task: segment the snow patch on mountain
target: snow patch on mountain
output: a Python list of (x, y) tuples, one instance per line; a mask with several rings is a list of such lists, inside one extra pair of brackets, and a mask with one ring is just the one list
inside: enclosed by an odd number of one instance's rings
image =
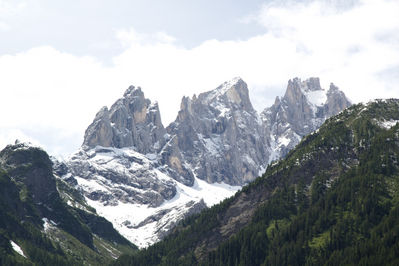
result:
[(11, 245), (14, 251), (21, 255), (22, 256), (26, 258), (27, 258), (20, 246), (14, 242), (15, 241), (10, 240)]
[[(146, 247), (160, 240), (163, 235), (180, 220), (194, 205), (204, 201), (207, 207), (211, 207), (224, 199), (233, 195), (242, 187), (238, 186), (232, 186), (222, 183), (218, 183), (210, 184), (202, 180), (195, 178), (194, 186), (190, 187), (173, 180), (174, 184), (178, 190), (173, 198), (164, 202), (159, 206), (154, 208), (147, 205), (139, 204), (126, 203), (119, 201), (112, 205), (107, 205), (99, 201), (92, 200), (86, 197), (88, 204), (96, 209), (98, 214), (104, 217), (113, 223), (114, 227), (123, 235), (133, 243), (142, 248)], [(160, 171), (156, 170), (158, 176), (162, 179), (170, 180), (172, 179)], [(98, 184), (93, 187), (102, 186)]]
[[(194, 183), (191, 187), (178, 182), (168, 175), (168, 167), (159, 164), (157, 160), (149, 160), (148, 157), (154, 159), (156, 155), (144, 155), (128, 148), (123, 149), (96, 146), (96, 148), (85, 151), (81, 150), (74, 154), (67, 163), (70, 172), (61, 177), (64, 181), (72, 177), (76, 182), (75, 188), (81, 191), (87, 203), (96, 209), (97, 213), (109, 220), (118, 231), (133, 243), (142, 248), (150, 245), (158, 241), (185, 216), (198, 212), (204, 208), (209, 207), (232, 195), (242, 187), (234, 186), (223, 183), (210, 184), (195, 177)], [(46, 220), (45, 227), (52, 224)]]
[(198, 134), (199, 138), (204, 144), (208, 152), (212, 155), (217, 156), (219, 153), (220, 155), (221, 141), (220, 136), (217, 136), (209, 138), (205, 138), (201, 135), (203, 134)]
[(322, 90), (317, 90), (313, 91), (309, 90), (303, 90), (303, 92), (309, 103), (313, 106), (322, 106), (326, 103), (327, 99), (327, 93), (325, 90), (321, 89)]
[(387, 130), (392, 128), (392, 127), (396, 126), (397, 123), (399, 123), (399, 120), (385, 120), (381, 121), (376, 121), (378, 126), (382, 128), (387, 129)]
[(208, 103), (221, 96), (225, 94), (236, 84), (241, 80), (243, 80), (239, 77), (235, 77), (235, 78), (225, 82), (217, 88), (210, 93), (209, 94), (206, 99), (206, 100)]
[(96, 209), (98, 213), (108, 219), (120, 233), (139, 247), (146, 247), (162, 239), (183, 218), (215, 204), (231, 196), (244, 185), (264, 173), (268, 163), (284, 156), (306, 135), (318, 128), (326, 118), (342, 110), (350, 104), (342, 93), (333, 84), (327, 92), (320, 88), (319, 78), (313, 78), (303, 81), (297, 78), (289, 81), (285, 96), (276, 98), (275, 104), (258, 114), (251, 104), (247, 84), (238, 77), (219, 85), (216, 89), (182, 99), (181, 108), (175, 121), (165, 129), (161, 121), (158, 105), (145, 98), (140, 88), (129, 87), (122, 98), (116, 101), (109, 110), (106, 106), (100, 110), (86, 131), (84, 142), (81, 149), (71, 156), (65, 163), (67, 170), (60, 174), (60, 178), (72, 185), (83, 194), (88, 204)]

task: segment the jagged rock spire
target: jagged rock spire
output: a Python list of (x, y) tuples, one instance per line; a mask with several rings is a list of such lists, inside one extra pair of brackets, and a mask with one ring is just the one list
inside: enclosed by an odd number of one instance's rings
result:
[(267, 159), (266, 145), (264, 141), (264, 133), (256, 112), (252, 106), (249, 97), (247, 85), (241, 78), (235, 78), (222, 84), (212, 91), (205, 92), (193, 98), (183, 97), (180, 110), (176, 119), (167, 129), (169, 134), (175, 137), (183, 159), (194, 171), (196, 176), (209, 182), (224, 182), (232, 184), (243, 184), (252, 180), (258, 176), (261, 169)]
[(289, 80), (284, 98), (277, 97), (273, 106), (265, 109), (260, 118), (251, 103), (247, 85), (239, 76), (222, 84), (215, 89), (192, 97), (183, 97), (180, 110), (175, 121), (165, 129), (161, 121), (158, 105), (145, 98), (144, 94), (140, 87), (131, 86), (125, 91), (124, 96), (113, 104), (110, 109), (105, 107), (100, 110), (93, 122), (86, 131), (84, 143), (84, 147), (91, 148), (98, 146), (121, 148), (130, 147), (143, 154), (152, 153), (159, 155), (161, 165), (169, 165), (169, 174), (184, 184), (190, 185), (194, 183), (193, 172), (200, 178), (212, 182), (222, 181), (232, 184), (241, 184), (253, 180), (267, 164), (271, 157), (276, 158), (283, 156), (299, 142), (301, 138), (318, 128), (326, 118), (332, 116), (350, 105), (344, 94), (332, 83), (328, 91), (321, 88), (319, 78), (313, 77), (303, 81), (298, 78)]
[(162, 123), (158, 105), (157, 103), (152, 104), (150, 100), (145, 98), (143, 93), (140, 87), (131, 86), (124, 92), (124, 97), (116, 101), (108, 111), (108, 107), (103, 107), (97, 114), (93, 122), (86, 131), (84, 139), (83, 146), (87, 148), (91, 148), (98, 146), (121, 148), (126, 147), (131, 147), (144, 154), (159, 151), (165, 143), (164, 135), (167, 133)]
[(298, 144), (302, 137), (317, 129), (327, 118), (336, 114), (351, 105), (350, 101), (346, 97), (344, 93), (338, 89), (335, 85), (331, 84), (328, 91), (321, 88), (319, 78), (310, 78), (302, 81), (298, 77), (288, 81), (286, 92), (283, 98), (275, 101), (273, 105), (262, 112), (261, 115), (266, 131), (270, 132), (270, 136), (271, 149), (275, 151), (273, 156), (271, 156), (271, 160), (279, 158), (286, 155), (288, 151)]

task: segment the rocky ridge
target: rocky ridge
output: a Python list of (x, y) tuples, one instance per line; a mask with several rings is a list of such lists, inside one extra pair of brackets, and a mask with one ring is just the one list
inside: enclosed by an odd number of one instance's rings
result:
[(224, 83), (214, 90), (202, 93), (197, 98), (195, 95), (191, 98), (186, 97), (182, 98), (181, 108), (175, 121), (167, 127), (168, 133), (176, 139), (177, 145), (182, 154), (184, 160), (194, 172), (196, 176), (210, 183), (219, 182), (241, 185), (252, 180), (261, 174), (269, 155), (263, 125), (249, 99), (247, 84), (241, 78), (237, 78)]
[(267, 132), (269, 132), (269, 140), (272, 152), (269, 158), (269, 162), (283, 157), (293, 148), (299, 143), (302, 138), (319, 128), (326, 119), (338, 113), (351, 105), (350, 101), (346, 98), (343, 92), (338, 89), (332, 82), (328, 91), (321, 88), (319, 78), (312, 78), (302, 81), (298, 78), (289, 81), (285, 95), (281, 98), (277, 96), (275, 102), (271, 107), (265, 109), (260, 115)]
[(273, 106), (264, 110), (260, 115), (255, 111), (250, 101), (247, 84), (240, 78), (234, 78), (213, 90), (189, 97), (183, 97), (180, 110), (175, 121), (165, 128), (161, 121), (158, 105), (145, 98), (140, 88), (129, 87), (122, 98), (109, 108), (103, 107), (86, 131), (82, 148), (66, 162), (57, 164), (60, 176), (81, 191), (90, 205), (96, 208), (98, 212), (112, 222), (116, 229), (138, 246), (144, 247), (159, 240), (180, 220), (188, 213), (195, 213), (218, 202), (223, 199), (234, 194), (240, 187), (262, 174), (270, 161), (281, 157), (297, 144), (302, 137), (318, 128), (331, 115), (337, 113), (350, 104), (343, 93), (332, 85), (328, 91), (321, 89), (318, 77), (302, 81), (298, 78), (289, 81), (287, 91), (283, 98), (277, 98)]
[[(116, 258), (123, 252), (132, 251), (137, 248), (115, 230), (110, 222), (99, 216), (93, 208), (88, 206), (81, 194), (56, 177), (53, 170), (53, 164), (45, 151), (28, 143), (17, 142), (13, 145), (9, 145), (0, 151), (0, 214), (0, 265), (44, 265), (75, 265), (79, 264), (107, 263)], [(18, 256), (14, 256), (12, 249), (17, 252)]]

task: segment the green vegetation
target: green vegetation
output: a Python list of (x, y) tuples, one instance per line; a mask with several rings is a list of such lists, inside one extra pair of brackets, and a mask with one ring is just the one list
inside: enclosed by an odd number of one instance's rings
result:
[[(36, 225), (40, 219), (35, 212), (30, 212), (30, 210), (34, 210), (34, 206), (28, 202), (22, 202), (19, 197), (19, 193), (17, 185), (10, 178), (5, 171), (0, 170), (0, 260), (0, 265), (71, 265), (72, 261), (66, 257), (60, 247), (53, 244), (48, 238), (44, 236)], [(10, 243), (10, 239), (17, 243), (29, 257), (29, 261), (13, 251)]]
[[(233, 197), (216, 206), (182, 222), (175, 232), (161, 242), (130, 256), (122, 256), (112, 265), (399, 265), (399, 125), (386, 129), (380, 126), (383, 121), (399, 120), (399, 100), (388, 100), (362, 105), (355, 105), (327, 121), (318, 132), (307, 136), (285, 159), (270, 166), (264, 175), (244, 188)], [(205, 246), (212, 243), (211, 239), (219, 233), (224, 219), (239, 200), (255, 198), (265, 199), (258, 203), (249, 223), (227, 239), (219, 238), (223, 241), (214, 248)]]
[[(163, 241), (139, 251), (113, 229), (112, 224), (97, 215), (94, 209), (89, 207), (80, 193), (61, 180), (56, 180), (52, 174), (51, 162), (44, 151), (34, 148), (25, 148), (19, 144), (8, 147), (0, 152), (0, 265), (99, 265), (103, 264), (122, 265), (399, 265), (399, 123), (390, 128), (382, 127), (386, 121), (399, 121), (399, 100), (388, 100), (362, 105), (355, 105), (327, 121), (318, 132), (308, 136), (282, 160), (271, 165), (264, 175), (245, 187), (234, 196), (213, 207), (186, 219)], [(27, 259), (13, 250), (10, 239), (22, 248)], [(54, 223), (43, 228), (43, 217)], [(248, 218), (239, 215), (246, 210), (239, 208), (249, 208)], [(247, 219), (242, 224), (236, 219)], [(123, 253), (117, 261), (113, 260)]]
[[(111, 223), (95, 214), (95, 210), (87, 206), (82, 196), (75, 190), (62, 181), (57, 182), (52, 173), (52, 164), (47, 154), (39, 148), (26, 147), (23, 143), (12, 146), (7, 146), (0, 154), (0, 265), (94, 265), (109, 264), (122, 253), (131, 254), (137, 248), (120, 235), (113, 227)], [(15, 242), (20, 246), (27, 258), (22, 256), (13, 250), (10, 240)], [(68, 199), (79, 204), (75, 207), (68, 206), (64, 197), (60, 198), (59, 190), (62, 195), (69, 195)], [(49, 225), (44, 227), (44, 217)]]

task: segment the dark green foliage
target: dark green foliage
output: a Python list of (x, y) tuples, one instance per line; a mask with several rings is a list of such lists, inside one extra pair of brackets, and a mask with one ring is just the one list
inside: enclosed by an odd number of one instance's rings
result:
[[(73, 208), (64, 203), (57, 190), (55, 178), (52, 173), (52, 164), (47, 154), (42, 149), (26, 146), (24, 144), (8, 145), (0, 154), (0, 265), (62, 265), (103, 264), (110, 261), (112, 256), (118, 255), (118, 247), (128, 253), (137, 248), (115, 231), (111, 223), (93, 213)], [(44, 232), (43, 223), (43, 217), (57, 224), (53, 232)], [(113, 249), (113, 254), (101, 254), (95, 245), (93, 239), (93, 234), (96, 234), (97, 246), (106, 250), (107, 245)], [(16, 253), (11, 247), (10, 240), (16, 242), (22, 249), (27, 258)], [(65, 184), (61, 182), (64, 186), (60, 189), (66, 190), (79, 201), (83, 202), (83, 198)]]
[[(231, 199), (184, 221), (175, 232), (163, 241), (132, 256), (123, 256), (114, 265), (310, 265), (399, 265), (399, 124), (387, 130), (379, 126), (380, 121), (399, 120), (399, 100), (388, 100), (365, 105), (355, 105), (325, 123), (318, 132), (308, 136), (283, 160), (270, 166), (264, 175), (245, 187)], [(264, 202), (258, 204), (250, 222), (238, 232), (206, 254), (198, 254), (199, 246), (207, 244), (211, 236), (216, 234), (227, 209), (244, 193), (249, 198), (257, 197), (257, 193), (269, 193)]]
[(104, 218), (85, 211), (78, 209), (73, 210), (81, 220), (85, 224), (90, 228), (91, 232), (109, 241), (124, 245), (132, 246), (132, 248), (135, 248), (131, 243), (114, 230), (113, 225), (108, 221)]
[[(30, 216), (29, 211), (35, 208), (28, 202), (24, 202), (20, 201), (19, 196), (18, 189), (16, 185), (4, 171), (0, 170), (0, 258), (0, 265), (33, 265), (32, 262), (36, 265), (71, 265), (73, 262), (66, 258), (63, 252), (59, 247), (55, 247), (50, 240), (43, 236), (36, 224), (39, 218)], [(19, 243), (29, 257), (29, 261), (16, 254), (11, 248), (10, 239)]]
[(72, 187), (67, 183), (61, 179), (57, 179), (56, 182), (58, 191), (60, 192), (60, 195), (63, 200), (66, 201), (70, 200), (71, 198), (76, 202), (78, 203), (90, 212), (92, 213), (96, 213), (96, 210), (92, 207), (87, 204), (83, 195), (76, 189)]
[[(32, 208), (29, 213), (35, 212), (37, 216), (45, 217), (56, 222), (58, 226), (75, 237), (90, 248), (94, 248), (91, 234), (89, 229), (77, 219), (68, 209), (60, 197), (56, 187), (56, 182), (52, 172), (52, 163), (46, 152), (38, 148), (27, 147), (22, 142), (21, 144), (11, 145), (7, 146), (4, 150), (0, 152), (0, 157), (4, 160), (3, 164), (10, 176), (12, 176), (24, 195), (20, 194), (20, 198), (25, 199), (25, 201), (33, 203)], [(38, 226), (42, 224), (41, 218), (35, 221)]]

